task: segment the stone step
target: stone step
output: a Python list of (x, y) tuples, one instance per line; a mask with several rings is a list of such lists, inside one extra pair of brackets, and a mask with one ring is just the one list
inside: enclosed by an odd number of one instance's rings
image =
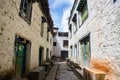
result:
[(51, 70), (46, 78), (46, 80), (55, 80), (57, 68), (58, 68), (58, 64), (55, 64)]

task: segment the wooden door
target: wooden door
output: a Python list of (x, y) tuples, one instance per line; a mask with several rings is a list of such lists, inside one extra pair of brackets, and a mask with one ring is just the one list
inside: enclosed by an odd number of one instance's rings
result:
[(15, 66), (16, 76), (18, 77), (22, 77), (24, 75), (25, 69), (26, 56), (25, 51), (26, 53), (26, 44), (24, 43), (17, 43), (15, 44), (16, 50), (15, 49), (16, 54), (15, 52), (16, 56), (16, 61)]
[(63, 60), (67, 60), (66, 59), (68, 56), (68, 51), (61, 51), (61, 57)]

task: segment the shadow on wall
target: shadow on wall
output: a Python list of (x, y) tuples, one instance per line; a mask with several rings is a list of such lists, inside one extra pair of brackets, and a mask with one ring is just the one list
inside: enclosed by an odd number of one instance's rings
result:
[(10, 80), (15, 77), (15, 71), (12, 69), (8, 70), (7, 70), (0, 72), (0, 80)]

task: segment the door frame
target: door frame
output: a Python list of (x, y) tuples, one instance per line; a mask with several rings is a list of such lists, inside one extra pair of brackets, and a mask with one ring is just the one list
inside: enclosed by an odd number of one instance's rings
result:
[[(21, 76), (19, 77), (23, 76), (23, 75), (25, 71), (26, 57), (26, 45), (27, 44), (23, 43), (16, 42), (15, 45), (16, 49), (15, 56), (16, 54), (15, 58), (16, 56), (15, 63), (15, 70), (16, 76)], [(20, 45), (24, 47), (23, 52), (22, 50), (22, 55), (20, 56), (19, 57), (20, 53), (20, 49), (19, 51)], [(17, 47), (16, 45), (17, 43)]]
[(39, 66), (42, 66), (43, 62), (43, 57), (44, 49), (41, 45), (39, 48)]
[[(81, 45), (81, 56), (82, 56), (82, 63), (84, 66), (89, 66), (90, 65), (90, 61), (91, 61), (91, 43), (90, 43), (90, 33), (82, 38), (80, 41), (80, 45)], [(89, 42), (89, 54), (87, 55), (87, 42)], [(82, 48), (84, 49), (82, 50)], [(89, 59), (88, 59), (89, 56)], [(88, 56), (88, 55), (90, 55)], [(83, 51), (83, 52), (82, 52)]]
[[(68, 51), (64, 50), (61, 51), (61, 58), (64, 60), (68, 57)], [(63, 53), (65, 53), (63, 54)], [(64, 55), (65, 54), (65, 55)]]
[[(16, 63), (14, 63), (15, 67), (15, 76), (18, 77), (24, 77), (26, 73), (30, 72), (29, 71), (30, 65), (30, 58), (31, 46), (31, 42), (20, 36), (16, 35), (15, 36), (15, 43), (14, 48), (15, 46), (14, 50), (15, 48), (15, 58), (14, 62)], [(20, 44), (24, 45), (25, 49), (24, 50), (24, 54), (23, 52), (24, 56), (22, 58), (23, 60), (21, 70), (22, 68), (22, 70), (20, 74), (17, 69), (17, 64), (20, 64), (17, 62), (18, 56), (16, 54), (18, 54), (18, 52), (17, 53), (16, 51), (18, 51), (17, 47), (19, 47)], [(15, 45), (18, 44), (18, 46)], [(28, 47), (28, 45), (29, 45), (29, 46)], [(28, 59), (28, 57), (29, 57), (29, 58)]]

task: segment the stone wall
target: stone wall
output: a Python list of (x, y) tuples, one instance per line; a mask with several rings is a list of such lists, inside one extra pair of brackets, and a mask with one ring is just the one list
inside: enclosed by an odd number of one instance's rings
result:
[[(119, 80), (120, 78), (120, 1), (118, 0), (117, 0), (114, 4), (112, 0), (87, 0), (88, 8), (88, 17), (86, 21), (81, 25), (78, 26), (79, 30), (74, 34), (73, 35), (69, 42), (70, 42), (70, 46), (73, 45), (78, 44), (79, 40), (80, 40), (89, 33), (90, 33), (91, 52), (91, 63), (90, 67), (93, 67), (98, 69), (106, 73), (106, 80)], [(81, 51), (79, 48), (78, 52), (82, 52)], [(75, 11), (73, 12), (79, 14), (77, 13), (79, 12)], [(81, 59), (81, 53), (79, 58)]]
[[(6, 70), (14, 70), (15, 65), (14, 67), (15, 61), (14, 63), (15, 58), (14, 47), (15, 39), (15, 35), (21, 36), (22, 37), (31, 42), (31, 46), (30, 61), (30, 69), (37, 67), (39, 63), (39, 48), (40, 46), (44, 47), (44, 51), (43, 60), (45, 63), (46, 59), (46, 50), (48, 47), (49, 51), (52, 51), (52, 45), (50, 44), (50, 40), (48, 43), (47, 38), (47, 28), (48, 24), (46, 22), (45, 24), (43, 33), (44, 32), (43, 37), (42, 38), (40, 34), (41, 20), (41, 16), (43, 16), (43, 15), (39, 7), (37, 2), (33, 3), (32, 6), (32, 12), (31, 25), (30, 25), (22, 18), (19, 15), (20, 4), (21, 0), (1, 0), (0, 3), (0, 35), (0, 72), (6, 72)], [(50, 37), (49, 40), (52, 39), (52, 35), (50, 31), (49, 33)]]

